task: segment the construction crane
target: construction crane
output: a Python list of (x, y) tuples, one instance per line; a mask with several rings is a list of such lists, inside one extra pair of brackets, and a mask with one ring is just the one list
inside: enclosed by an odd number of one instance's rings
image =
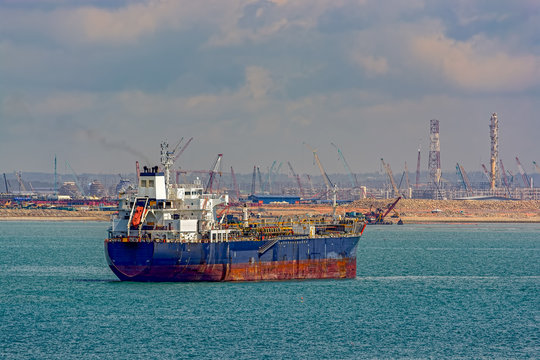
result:
[(533, 163), (535, 167), (536, 173), (537, 171), (540, 175), (540, 167), (534, 160)]
[(68, 166), (73, 175), (74, 180), (77, 187), (82, 196), (86, 196), (85, 192), (78, 179), (78, 176), (71, 166), (67, 160), (65, 162), (67, 168)]
[(530, 188), (531, 186), (531, 184), (528, 176), (520, 162), (519, 158), (516, 155), (516, 159), (515, 157), (518, 167), (518, 169), (522, 177), (523, 182), (525, 187)]
[(332, 188), (333, 190), (334, 186), (326, 173), (318, 156), (315, 149), (314, 149), (308, 144), (304, 142), (304, 145), (313, 152), (314, 158), (318, 166), (326, 186), (328, 193)]
[(418, 191), (419, 186), (420, 170), (421, 151), (421, 149), (419, 145), (418, 152), (417, 162), (416, 175), (416, 182), (415, 186)]
[(255, 194), (256, 186), (256, 166), (254, 166), (253, 169), (252, 179), (251, 188), (251, 195), (253, 195)]
[(9, 194), (9, 189), (8, 182), (6, 176), (6, 175), (7, 174), (3, 173), (4, 180), (6, 192), (7, 193)]
[(306, 176), (310, 185), (310, 187), (312, 194), (315, 194), (316, 193), (315, 190), (312, 180), (309, 174), (306, 174)]
[(406, 180), (407, 190), (407, 192), (410, 188), (409, 175), (408, 170), (407, 163), (405, 160), (405, 168), (404, 168)]
[[(177, 159), (186, 149), (189, 145), (193, 139), (193, 137), (191, 137), (187, 142), (181, 149), (174, 157), (173, 162), (177, 160)], [(173, 153), (177, 150), (176, 149), (180, 144), (180, 142), (174, 150)]]
[(240, 193), (236, 177), (232, 165), (231, 168), (231, 176), (233, 181), (233, 185), (237, 202), (240, 198)]
[(290, 162), (287, 162), (288, 165), (293, 177), (296, 179), (301, 197), (304, 197), (304, 193), (300, 178), (298, 174), (296, 174)]
[(394, 179), (390, 165), (385, 163), (382, 157), (381, 160), (383, 167), (385, 170), (393, 188), (394, 194), (395, 196), (399, 196), (399, 191)]
[(356, 174), (353, 173), (342, 152), (334, 143), (330, 144), (335, 147), (338, 153), (339, 159), (342, 161), (345, 168), (350, 178), (352, 187), (355, 188), (359, 188), (359, 184), (357, 179)]
[(471, 194), (472, 190), (469, 179), (466, 173), (464, 168), (458, 163), (456, 165), (456, 171), (459, 178), (461, 178), (462, 183), (467, 194), (469, 197)]
[(16, 178), (18, 182), (19, 186), (19, 192), (26, 192), (26, 188), (22, 180), (22, 174), (19, 170), (19, 172), (15, 172)]
[(261, 171), (260, 173), (260, 169), (261, 168), (257, 167), (257, 172), (259, 180), (259, 184), (261, 193), (264, 193), (264, 184), (262, 178)]
[(209, 179), (207, 185), (205, 189), (205, 193), (208, 194), (212, 192), (213, 184), (215, 176), (218, 172), (221, 177), (221, 173), (218, 171), (219, 169), (223, 154), (218, 154), (216, 159), (212, 168), (213, 169), (209, 171)]
[(274, 160), (271, 166), (268, 170), (268, 172), (267, 176), (268, 180), (267, 185), (268, 183), (268, 192), (271, 193), (272, 193), (272, 174), (275, 166), (277, 162), (278, 161)]
[(510, 193), (510, 187), (508, 179), (503, 163), (502, 159), (500, 159), (501, 175), (503, 183), (506, 188), (508, 193)]
[(491, 180), (490, 174), (486, 166), (484, 165), (486, 164), (481, 164), (481, 165), (483, 169), (483, 171), (489, 183)]

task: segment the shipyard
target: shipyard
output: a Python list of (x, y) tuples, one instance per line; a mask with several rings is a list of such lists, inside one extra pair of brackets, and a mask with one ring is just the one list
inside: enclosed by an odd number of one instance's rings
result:
[[(515, 156), (515, 167), (505, 167), (498, 154), (498, 116), (494, 112), (489, 120), (490, 160), (489, 170), (483, 163), (480, 170), (468, 171), (456, 161), (455, 172), (442, 173), (440, 162), (440, 133), (438, 120), (431, 120), (429, 124), (430, 150), (423, 157), (419, 147), (417, 154), (416, 173), (409, 172), (406, 161), (403, 171), (394, 176), (390, 163), (381, 158), (379, 171), (374, 173), (353, 172), (340, 148), (332, 142), (339, 165), (346, 172), (328, 175), (315, 149), (304, 143), (309, 152), (318, 174), (298, 174), (289, 160), (274, 161), (265, 168), (262, 164), (253, 166), (252, 174), (236, 174), (232, 165), (226, 170), (222, 165), (223, 154), (218, 154), (210, 170), (188, 170), (179, 166), (170, 170), (175, 183), (216, 178), (216, 192), (228, 195), (231, 200), (224, 211), (229, 215), (241, 214), (243, 205), (249, 205), (250, 211), (262, 216), (305, 215), (324, 215), (336, 210), (338, 215), (355, 212), (366, 216), (376, 210), (384, 213), (395, 200), (395, 203), (385, 216), (387, 223), (405, 221), (410, 223), (429, 222), (534, 222), (540, 221), (540, 189), (533, 184), (540, 183), (540, 167), (534, 160), (528, 171)], [(79, 176), (66, 160), (66, 171), (62, 174), (57, 173), (57, 159), (54, 157), (54, 174), (32, 173), (27, 176), (20, 171), (3, 175), (3, 191), (0, 195), (0, 220), (32, 219), (49, 220), (107, 220), (115, 210), (121, 193), (137, 190), (139, 180), (138, 173), (121, 175), (86, 174)], [(182, 138), (178, 143), (178, 158), (195, 139), (191, 137), (186, 141)], [(429, 160), (426, 168), (422, 161), (426, 156)], [(135, 161), (136, 171), (139, 171), (139, 161)], [(331, 202), (336, 201), (336, 207), (332, 210)]]

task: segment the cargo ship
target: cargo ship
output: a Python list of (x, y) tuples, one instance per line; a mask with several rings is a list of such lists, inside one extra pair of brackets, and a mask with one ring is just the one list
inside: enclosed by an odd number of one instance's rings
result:
[(122, 281), (161, 282), (226, 281), (245, 281), (352, 278), (356, 277), (356, 260), (357, 244), (367, 224), (356, 218), (330, 216), (282, 219), (252, 218), (246, 203), (239, 220), (231, 223), (224, 214), (219, 214), (217, 210), (228, 207), (228, 195), (212, 191), (212, 183), (215, 172), (211, 171), (206, 187), (198, 178), (192, 184), (171, 184), (170, 179), (170, 169), (174, 161), (174, 151), (168, 151), (168, 143), (161, 143), (161, 167), (145, 167), (139, 174), (139, 184), (136, 192), (119, 194), (118, 212), (113, 217), (105, 244), (105, 257), (112, 272)]

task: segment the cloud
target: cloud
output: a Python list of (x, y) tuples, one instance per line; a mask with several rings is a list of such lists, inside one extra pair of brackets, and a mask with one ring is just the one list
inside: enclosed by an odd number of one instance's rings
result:
[(387, 73), (389, 69), (388, 62), (385, 57), (381, 57), (367, 56), (356, 54), (358, 55), (353, 55), (353, 60), (364, 69), (365, 73), (369, 76), (383, 75)]
[[(461, 42), (446, 38), (442, 33), (430, 36), (421, 36), (412, 40), (412, 50), (416, 59), (432, 73), (439, 74), (448, 82), (465, 90), (489, 92), (517, 92), (540, 86), (540, 57), (530, 54), (513, 54), (505, 52), (482, 36), (477, 36), (466, 42)], [(492, 46), (485, 46), (485, 43), (492, 43)]]

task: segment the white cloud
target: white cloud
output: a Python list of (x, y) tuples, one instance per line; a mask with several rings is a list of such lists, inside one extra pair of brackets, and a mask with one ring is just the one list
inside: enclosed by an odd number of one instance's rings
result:
[[(441, 34), (418, 37), (412, 40), (412, 52), (421, 65), (441, 76), (447, 81), (465, 90), (492, 92), (523, 91), (531, 88), (540, 85), (540, 57), (530, 54), (511, 54), (498, 47), (483, 36), (477, 36), (467, 42), (461, 42), (447, 38)], [(490, 47), (485, 45), (491, 43)]]

